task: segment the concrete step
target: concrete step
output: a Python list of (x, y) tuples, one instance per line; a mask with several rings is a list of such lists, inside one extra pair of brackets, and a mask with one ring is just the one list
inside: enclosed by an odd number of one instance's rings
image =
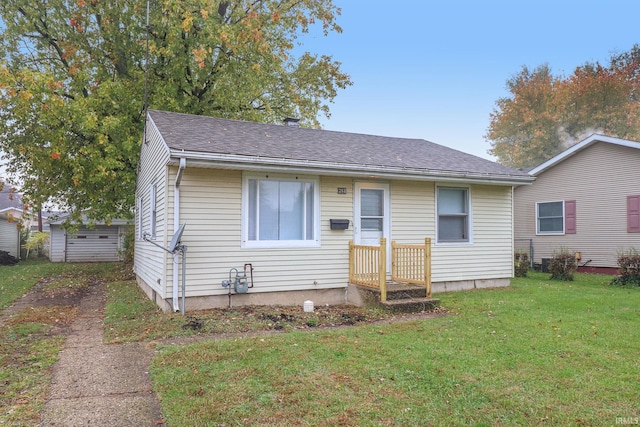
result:
[(387, 284), (387, 300), (406, 299), (419, 298), (423, 298), (427, 296), (426, 289), (424, 286), (409, 284), (395, 283), (391, 282)]
[(432, 310), (439, 306), (441, 300), (434, 298), (425, 298), (416, 298), (404, 299), (388, 300), (380, 303), (381, 306), (393, 312), (406, 312), (404, 313), (427, 311)]

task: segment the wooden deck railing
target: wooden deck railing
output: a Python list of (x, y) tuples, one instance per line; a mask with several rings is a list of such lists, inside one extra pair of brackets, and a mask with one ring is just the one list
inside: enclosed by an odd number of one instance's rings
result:
[(391, 277), (392, 281), (422, 285), (426, 287), (428, 297), (431, 297), (431, 238), (425, 238), (425, 243), (421, 245), (417, 244), (399, 244), (394, 241), (391, 242), (392, 258), (392, 268)]
[[(351, 241), (349, 245), (349, 279), (351, 283), (379, 288), (381, 301), (386, 301), (386, 278), (387, 274), (386, 267), (386, 238), (381, 238), (380, 246), (364, 245), (356, 245)], [(427, 297), (431, 297), (431, 239), (426, 237), (424, 245), (414, 245), (398, 244), (392, 240), (392, 264), (391, 279), (395, 281), (422, 285), (426, 287)]]
[(362, 245), (355, 245), (351, 240), (349, 244), (349, 274), (350, 282), (356, 284), (379, 288), (381, 301), (386, 301), (386, 238), (380, 238), (380, 246)]

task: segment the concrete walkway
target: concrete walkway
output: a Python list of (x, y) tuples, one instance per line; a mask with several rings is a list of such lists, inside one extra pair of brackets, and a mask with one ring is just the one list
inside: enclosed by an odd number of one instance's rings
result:
[(103, 316), (105, 300), (103, 286), (93, 284), (80, 302), (80, 314), (72, 325), (70, 334), (66, 340), (58, 362), (54, 367), (51, 387), (41, 419), (41, 426), (58, 426), (62, 427), (89, 426), (121, 427), (128, 426), (164, 426), (158, 403), (151, 389), (148, 370), (154, 351), (142, 343), (119, 344), (107, 345), (103, 344)]

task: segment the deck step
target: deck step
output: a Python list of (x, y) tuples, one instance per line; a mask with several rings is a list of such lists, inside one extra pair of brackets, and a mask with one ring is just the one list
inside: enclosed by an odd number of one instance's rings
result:
[(435, 298), (425, 298), (415, 298), (401, 299), (389, 300), (382, 302), (380, 302), (381, 306), (393, 312), (402, 312), (406, 313), (413, 312), (429, 311), (434, 309), (439, 306), (440, 300)]
[(387, 300), (408, 299), (423, 298), (427, 296), (426, 289), (424, 286), (408, 284), (403, 284), (399, 283), (389, 282), (387, 285)]

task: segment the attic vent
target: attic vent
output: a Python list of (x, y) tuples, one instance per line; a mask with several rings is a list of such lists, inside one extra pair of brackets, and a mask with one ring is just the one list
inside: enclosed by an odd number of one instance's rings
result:
[(299, 127), (299, 125), (298, 123), (300, 119), (294, 118), (286, 118), (282, 121), (285, 123), (285, 126), (295, 127)]

